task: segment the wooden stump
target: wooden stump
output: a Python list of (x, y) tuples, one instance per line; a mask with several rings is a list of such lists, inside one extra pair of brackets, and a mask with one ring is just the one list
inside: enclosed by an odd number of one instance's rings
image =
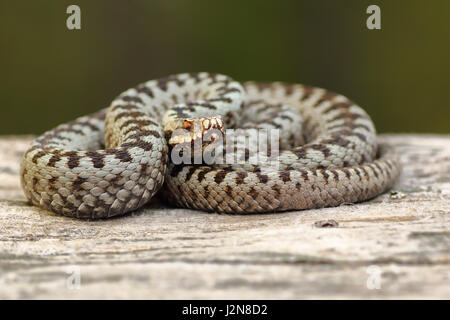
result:
[(136, 212), (120, 218), (98, 221), (83, 221), (62, 217), (32, 206), (26, 200), (20, 187), (19, 168), (21, 158), (33, 137), (0, 137), (0, 298), (52, 298), (61, 299), (84, 298), (216, 299), (393, 298), (450, 298), (450, 135), (384, 135), (382, 139), (394, 145), (402, 153), (403, 173), (393, 192), (386, 193), (368, 202), (331, 208), (274, 214), (244, 216), (209, 214), (192, 210), (169, 208), (155, 202)]

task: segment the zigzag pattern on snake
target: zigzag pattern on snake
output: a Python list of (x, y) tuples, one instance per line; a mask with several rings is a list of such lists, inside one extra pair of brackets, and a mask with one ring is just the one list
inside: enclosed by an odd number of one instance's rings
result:
[[(66, 216), (95, 219), (116, 216), (142, 207), (161, 189), (160, 195), (170, 204), (207, 211), (244, 214), (318, 208), (362, 201), (372, 198), (390, 188), (402, 171), (395, 152), (387, 145), (378, 145), (374, 125), (365, 111), (345, 97), (323, 89), (297, 84), (247, 82), (242, 85), (225, 75), (205, 73), (180, 74), (146, 82), (124, 92), (111, 103), (110, 107), (59, 126), (37, 138), (25, 154), (21, 166), (21, 182), (25, 195), (34, 205)], [(175, 165), (168, 159), (172, 146), (168, 146), (168, 129), (174, 125), (189, 127), (199, 122), (207, 129), (214, 124), (218, 126), (263, 129), (281, 129), (280, 145), (284, 148), (279, 155), (279, 167), (255, 165), (245, 166), (229, 164), (213, 165)], [(248, 150), (244, 150), (245, 157), (250, 157)], [(189, 141), (193, 136), (183, 137)]]

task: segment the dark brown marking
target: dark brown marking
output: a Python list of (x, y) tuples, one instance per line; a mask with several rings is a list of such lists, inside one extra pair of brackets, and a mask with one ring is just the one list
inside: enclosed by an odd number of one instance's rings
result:
[(325, 158), (329, 156), (330, 152), (330, 150), (325, 146), (321, 144), (313, 144), (308, 146), (309, 148), (322, 152)]
[(251, 172), (255, 173), (259, 173), (261, 172), (261, 168), (259, 166), (255, 166), (251, 168)]
[(304, 148), (302, 147), (297, 147), (299, 148), (295, 148), (291, 151), (300, 159), (304, 159), (306, 156), (306, 152)]
[(216, 110), (217, 108), (216, 106), (210, 103), (204, 102), (203, 103), (199, 102), (189, 102), (185, 104), (189, 107), (195, 108), (197, 106), (203, 107), (212, 110)]
[(136, 118), (144, 116), (147, 116), (147, 113), (143, 111), (137, 110), (138, 111), (133, 111), (126, 114), (130, 117), (135, 118)]
[(120, 105), (116, 105), (110, 109), (112, 110), (110, 111), (117, 111), (118, 109), (122, 109), (128, 111), (135, 110), (139, 110), (140, 108), (138, 106), (130, 104), (123, 105), (119, 104)]
[(105, 155), (97, 152), (90, 151), (85, 154), (89, 157), (90, 157), (94, 167), (97, 168), (103, 168), (105, 165), (104, 161)]
[(183, 170), (184, 166), (182, 165), (175, 165), (172, 169), (170, 173), (170, 176), (174, 177), (178, 177), (176, 176)]
[(187, 173), (186, 174), (186, 178), (185, 176), (186, 181), (189, 181), (196, 170), (196, 167), (191, 166), (191, 168), (190, 166)]
[(229, 172), (229, 171), (222, 170), (217, 172), (214, 178), (214, 181), (218, 184), (219, 184), (224, 180), (226, 176)]
[(290, 175), (290, 171), (289, 170), (285, 170), (285, 171), (280, 172), (279, 176), (282, 181), (286, 183), (287, 182), (291, 181)]
[(71, 128), (67, 128), (60, 131), (69, 132), (70, 132), (80, 135), (85, 135), (83, 131), (78, 129)]
[(328, 185), (328, 183), (329, 175), (326, 170), (322, 169), (321, 168), (320, 172), (325, 180)]
[(141, 140), (140, 139), (137, 143), (137, 146), (148, 152), (149, 150), (150, 152), (153, 148), (153, 144), (152, 143)]
[(199, 73), (189, 73), (190, 78), (194, 79), (197, 83), (201, 81), (201, 79)]
[(324, 144), (328, 144), (337, 145), (343, 147), (347, 147), (350, 143), (350, 141), (338, 135), (334, 136), (333, 134), (333, 138), (320, 141)]
[(110, 155), (114, 155), (116, 159), (120, 160), (122, 162), (131, 162), (132, 160), (131, 156), (130, 155), (127, 150), (121, 149), (107, 149), (106, 148), (105, 153)]
[[(40, 146), (34, 145), (31, 147), (25, 152), (24, 157), (28, 155), (31, 152), (40, 148), (41, 148)], [(37, 140), (35, 141), (40, 143), (39, 140), (41, 139), (35, 139)]]
[(303, 94), (300, 100), (300, 101), (304, 101), (308, 99), (310, 97), (314, 90), (315, 89), (309, 86), (303, 86)]
[[(91, 128), (91, 131), (99, 131), (100, 129), (96, 126), (88, 121), (82, 121), (75, 123), (78, 125), (89, 127), (90, 130)], [(60, 138), (64, 138), (66, 137), (62, 137)]]
[(67, 157), (68, 157), (68, 161), (67, 164), (70, 169), (72, 169), (79, 166), (80, 157), (76, 151), (69, 151), (62, 154)]
[(331, 172), (333, 176), (334, 181), (337, 182), (339, 181), (339, 177), (338, 173), (334, 170), (330, 169), (332, 170), (328, 170)]
[(362, 155), (361, 159), (361, 163), (366, 163), (367, 161), (366, 156), (364, 155)]
[(81, 177), (77, 177), (75, 181), (74, 179), (73, 186), (75, 188), (77, 188), (81, 186), (81, 184), (82, 184), (88, 180), (86, 179)]
[(197, 173), (198, 178), (198, 182), (201, 183), (204, 179), (206, 174), (212, 170), (213, 169), (207, 168), (202, 168), (198, 174)]
[(384, 162), (386, 163), (386, 164), (389, 168), (391, 171), (393, 168), (392, 163), (389, 161)]
[(367, 141), (366, 136), (360, 133), (356, 132), (354, 133), (353, 134), (353, 135), (358, 137), (361, 141), (365, 142)]
[(258, 173), (256, 173), (257, 176), (261, 184), (262, 183), (264, 184), (267, 183), (268, 179), (268, 176), (264, 174)]
[(258, 193), (253, 186), (252, 188), (251, 186), (249, 193), (248, 191), (248, 195), (253, 199), (256, 199), (258, 197)]
[(360, 168), (364, 174), (365, 178), (369, 178), (369, 175), (366, 169), (364, 168), (366, 167), (360, 167)]
[(159, 132), (154, 130), (140, 130), (139, 133), (146, 136), (152, 136), (157, 138), (161, 138), (161, 136)]
[(346, 179), (350, 179), (351, 178), (351, 174), (349, 170), (350, 169), (347, 169), (343, 168), (342, 170), (346, 176), (348, 178)]
[(377, 171), (373, 166), (372, 164), (368, 166), (373, 172), (374, 175), (377, 179), (379, 176), (379, 175)]
[(104, 121), (106, 117), (106, 112), (104, 111), (101, 111), (94, 113), (89, 116), (92, 118), (94, 118), (98, 120)]
[(168, 84), (171, 82), (175, 82), (178, 86), (182, 86), (184, 83), (183, 81), (176, 76), (169, 76), (167, 77), (158, 79), (157, 82), (157, 86), (163, 91), (167, 91), (168, 87)]
[(154, 96), (153, 92), (150, 88), (143, 84), (142, 84), (138, 86), (137, 87), (136, 89), (138, 93), (144, 93), (148, 96), (152, 98), (154, 98)]
[(360, 181), (362, 181), (362, 179), (361, 174), (359, 170), (361, 168), (357, 167), (359, 168), (355, 168), (355, 171), (358, 176)]
[(293, 93), (295, 88), (296, 88), (296, 86), (291, 84), (284, 84), (285, 93), (288, 97), (289, 96)]
[(363, 118), (363, 116), (359, 114), (347, 112), (342, 113), (336, 115), (336, 116), (331, 119), (330, 119), (326, 122), (333, 122), (339, 120), (344, 120), (342, 119), (349, 120), (353, 120), (353, 121), (360, 118)]
[(391, 171), (389, 170), (387, 171), (385, 171), (385, 173), (388, 177), (389, 180), (393, 179), (392, 178)]
[(374, 162), (373, 164), (377, 167), (380, 173), (384, 172), (383, 171), (379, 164), (377, 163), (379, 162)]
[(280, 115), (279, 117), (282, 119), (287, 120), (291, 122), (293, 122), (293, 121), (292, 117), (291, 117), (287, 115)]
[(224, 96), (230, 93), (236, 92), (240, 93), (241, 92), (238, 88), (230, 87), (232, 88), (224, 86), (217, 89), (217, 91), (221, 93), (222, 96)]
[(126, 139), (129, 140), (136, 140), (141, 141), (145, 144), (147, 144), (151, 145), (151, 143), (150, 142), (146, 142), (140, 138), (147, 136), (153, 136), (157, 138), (161, 138), (159, 132), (152, 130), (137, 130), (135, 134), (131, 135)]
[(114, 122), (116, 122), (122, 118), (127, 117), (129, 116), (129, 112), (120, 112), (122, 113), (118, 113), (114, 118)]
[[(58, 190), (55, 187), (55, 182), (56, 182), (58, 178), (57, 177), (53, 177), (49, 179), (48, 178), (48, 182), (51, 190), (52, 189), (54, 191)], [(65, 197), (60, 196), (63, 198)], [(65, 202), (65, 199), (64, 200)]]
[(328, 91), (326, 91), (323, 95), (317, 102), (315, 105), (316, 106), (320, 105), (322, 102), (326, 101), (330, 101), (334, 99), (337, 95), (336, 93)]
[(305, 170), (300, 170), (301, 175), (304, 180), (305, 181), (309, 181), (309, 177), (307, 171)]
[(233, 188), (227, 185), (224, 190), (225, 192), (229, 197), (233, 197), (232, 189)]
[(217, 102), (221, 101), (222, 102), (231, 103), (233, 99), (224, 97), (220, 97), (218, 98), (213, 98), (206, 100), (209, 102)]
[(244, 171), (239, 171), (237, 172), (236, 173), (237, 177), (236, 177), (235, 182), (238, 186), (239, 185), (244, 183), (244, 179), (248, 176), (248, 173)]
[(271, 89), (273, 88), (273, 84), (271, 83), (260, 82), (256, 83), (257, 82), (253, 83), (252, 84), (260, 91), (262, 91), (266, 89)]
[(36, 189), (36, 185), (38, 184), (38, 179), (35, 177), (33, 177), (32, 181), (33, 189)]
[[(172, 110), (175, 112), (178, 118), (187, 118), (190, 116), (186, 113), (185, 112), (187, 108), (179, 107), (174, 107)], [(190, 112), (195, 111), (193, 110), (189, 110)]]
[(354, 104), (351, 102), (341, 102), (333, 104), (323, 111), (323, 114), (326, 114), (333, 111), (340, 110), (347, 110)]
[(158, 124), (153, 121), (149, 120), (150, 119), (142, 120), (131, 119), (126, 121), (120, 126), (120, 128), (121, 130), (126, 127), (132, 124), (134, 124), (139, 127), (142, 127), (150, 125), (158, 126)]
[(278, 124), (273, 120), (269, 121), (267, 123), (272, 125), (273, 126), (278, 129), (280, 129), (283, 127), (279, 124)]
[(122, 130), (122, 134), (125, 136), (129, 134), (131, 132), (140, 130), (139, 129), (139, 127), (135, 125), (133, 125), (131, 126), (125, 130), (122, 129), (124, 128), (119, 128)]
[[(57, 139), (55, 140), (65, 141), (69, 141), (69, 142), (73, 140), (68, 137), (65, 137), (60, 135), (56, 135), (56, 134), (52, 136), (51, 137), (52, 141), (53, 140)], [(97, 130), (99, 130), (98, 128), (94, 126)]]
[(363, 129), (366, 131), (370, 132), (372, 131), (367, 125), (355, 123), (353, 122), (344, 122), (344, 123), (333, 125), (328, 127), (328, 130), (332, 130), (340, 128), (347, 128), (351, 130), (358, 129)]
[(61, 158), (58, 154), (54, 154), (49, 160), (47, 164), (48, 166), (53, 167), (55, 166), (56, 162), (60, 161), (61, 159)]
[(282, 194), (281, 193), (281, 189), (279, 185), (274, 185), (270, 188), (278, 195)]

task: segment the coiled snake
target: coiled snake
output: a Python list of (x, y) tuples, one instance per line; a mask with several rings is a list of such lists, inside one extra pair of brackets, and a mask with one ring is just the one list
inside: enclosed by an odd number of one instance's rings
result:
[[(175, 75), (141, 84), (120, 94), (108, 108), (59, 126), (37, 138), (25, 154), (21, 167), (21, 183), (26, 196), (34, 205), (63, 215), (80, 218), (102, 218), (120, 215), (142, 207), (161, 189), (161, 196), (172, 205), (209, 211), (244, 214), (318, 208), (362, 201), (372, 198), (391, 187), (402, 170), (394, 152), (387, 146), (377, 144), (375, 127), (366, 112), (345, 97), (322, 89), (296, 84), (247, 82), (242, 85), (224, 75), (205, 73), (191, 73)], [(262, 163), (178, 164), (169, 160), (172, 151), (183, 144), (192, 147), (197, 139), (201, 139), (209, 129), (224, 130), (224, 126), (252, 129), (280, 129), (279, 144), (283, 149), (277, 157), (277, 167)], [(244, 146), (238, 145), (233, 152), (242, 151), (244, 161), (256, 156)], [(183, 134), (173, 135), (178, 129), (184, 129)], [(269, 145), (268, 156), (274, 148)]]

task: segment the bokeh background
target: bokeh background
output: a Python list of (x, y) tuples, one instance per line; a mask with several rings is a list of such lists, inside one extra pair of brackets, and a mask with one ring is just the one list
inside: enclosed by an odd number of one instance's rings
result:
[[(364, 107), (374, 119), (379, 132), (422, 132), (450, 133), (450, 0), (394, 0), (380, 1), (348, 0), (283, 1), (141, 0), (127, 1), (93, 0), (38, 0), (0, 0), (0, 134), (38, 134), (59, 124), (107, 106), (120, 92), (141, 82), (174, 73), (193, 71), (207, 71), (224, 73), (238, 80), (283, 81), (320, 86), (344, 94)], [(366, 25), (366, 9), (371, 3), (381, 6), (382, 30), (367, 30)], [(75, 3), (81, 7), (81, 30), (71, 31), (66, 28), (66, 7)]]

